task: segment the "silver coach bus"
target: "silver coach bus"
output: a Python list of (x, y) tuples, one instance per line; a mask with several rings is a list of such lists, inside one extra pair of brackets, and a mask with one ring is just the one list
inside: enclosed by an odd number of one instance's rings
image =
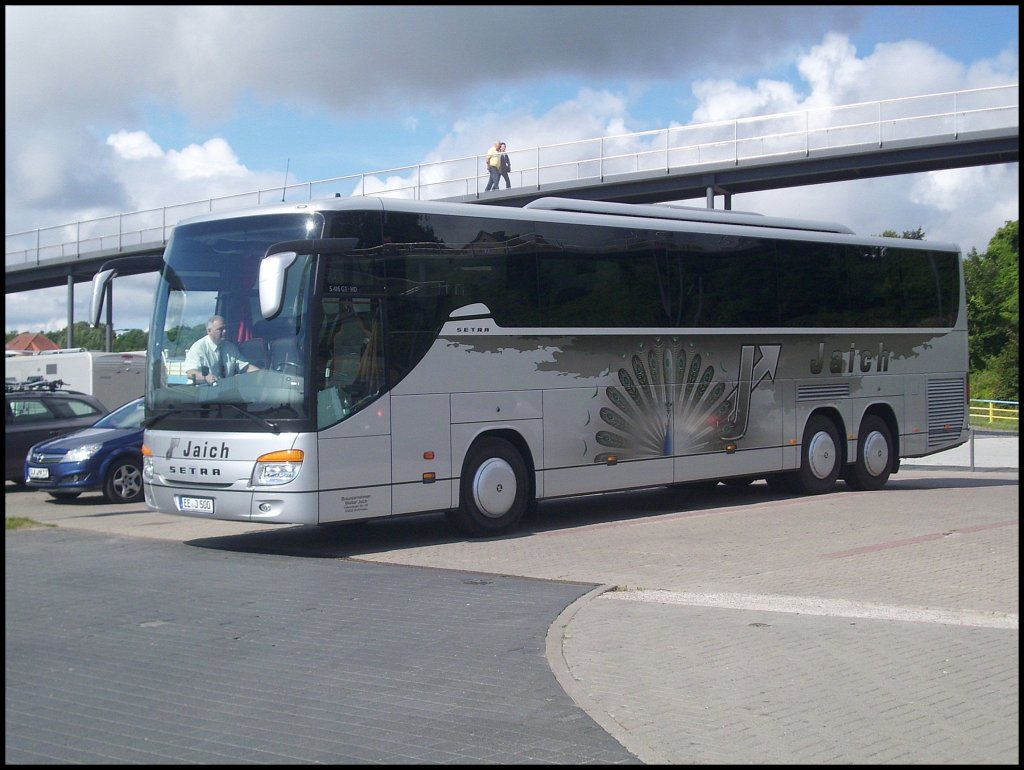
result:
[[(827, 494), (840, 479), (854, 490), (879, 490), (905, 457), (922, 457), (962, 444), (968, 439), (968, 352), (965, 292), (960, 250), (951, 244), (856, 235), (841, 225), (686, 207), (603, 203), (544, 198), (519, 208), (364, 197), (284, 204), (199, 217), (177, 224), (165, 251), (149, 334), (144, 475), (146, 504), (160, 512), (229, 520), (319, 525), (442, 510), (469, 535), (508, 533), (541, 499), (698, 482), (749, 483), (763, 478), (773, 490), (799, 494)], [(214, 378), (189, 363), (190, 349), (207, 335), (212, 320), (237, 369)], [(98, 321), (106, 283), (117, 273), (116, 260), (95, 278), (93, 320)]]

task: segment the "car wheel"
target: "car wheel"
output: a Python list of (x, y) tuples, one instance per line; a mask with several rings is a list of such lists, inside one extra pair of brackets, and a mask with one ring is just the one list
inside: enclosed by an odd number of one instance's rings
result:
[(874, 415), (867, 415), (862, 422), (859, 434), (856, 461), (847, 475), (846, 482), (852, 489), (864, 491), (881, 489), (886, 483), (890, 475), (895, 452), (890, 430), (882, 419)]
[(47, 493), (50, 496), (58, 500), (72, 500), (78, 497), (82, 493), (78, 491), (52, 491)]
[(115, 461), (108, 472), (103, 488), (103, 496), (112, 503), (134, 503), (143, 499), (142, 475), (141, 465), (135, 459), (120, 459)]
[(520, 454), (510, 443), (502, 439), (491, 437), (480, 441), (472, 447), (465, 461), (460, 488), (460, 507), (449, 517), (466, 533), (475, 537), (495, 536), (512, 530), (531, 507), (532, 496), (527, 467)]

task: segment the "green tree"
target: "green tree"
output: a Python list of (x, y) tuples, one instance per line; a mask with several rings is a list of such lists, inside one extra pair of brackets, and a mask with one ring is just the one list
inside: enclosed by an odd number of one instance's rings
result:
[[(76, 322), (73, 327), (73, 345), (77, 348), (84, 348), (91, 351), (106, 351), (106, 334), (105, 327), (92, 328), (87, 322)], [(123, 331), (115, 336), (113, 347), (113, 352), (122, 352), (146, 350), (148, 341), (148, 333), (138, 329), (128, 329)], [(63, 329), (41, 333), (56, 344), (60, 348), (64, 348), (67, 343), (67, 327)], [(5, 344), (24, 332), (18, 331), (7, 331), (5, 335)]]
[[(88, 350), (100, 351), (105, 350), (105, 330), (101, 327), (94, 328), (87, 322), (81, 321), (75, 323), (72, 328), (72, 343), (75, 348), (84, 348)], [(44, 335), (62, 348), (67, 346), (67, 327), (57, 331), (45, 332)]]
[(1019, 401), (1019, 220), (1009, 221), (995, 233), (984, 254), (972, 249), (964, 264), (968, 302), (968, 318), (970, 338), (970, 361), (972, 393), (975, 397)]
[(882, 234), (883, 237), (900, 237), (905, 239), (924, 240), (925, 234), (922, 228), (920, 227), (912, 231), (904, 231), (900, 234), (893, 230), (885, 230)]
[(115, 352), (121, 352), (142, 350), (146, 350), (148, 339), (148, 334), (142, 330), (136, 329), (130, 329), (116, 335), (113, 348)]

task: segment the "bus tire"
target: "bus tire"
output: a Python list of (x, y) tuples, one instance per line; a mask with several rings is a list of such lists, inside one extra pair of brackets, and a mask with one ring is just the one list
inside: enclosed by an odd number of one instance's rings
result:
[(793, 478), (795, 489), (800, 494), (816, 495), (827, 493), (833, 489), (842, 467), (839, 434), (833, 422), (822, 415), (812, 415), (805, 427), (801, 449), (801, 464)]
[(891, 473), (895, 451), (891, 432), (885, 421), (876, 415), (867, 415), (863, 420), (859, 431), (856, 460), (847, 474), (846, 484), (857, 491), (871, 491), (880, 489), (886, 484)]
[(467, 534), (474, 537), (485, 537), (503, 534), (515, 528), (529, 508), (532, 495), (526, 465), (519, 452), (506, 440), (495, 437), (486, 437), (473, 445), (466, 457), (460, 484), (460, 505), (451, 518)]

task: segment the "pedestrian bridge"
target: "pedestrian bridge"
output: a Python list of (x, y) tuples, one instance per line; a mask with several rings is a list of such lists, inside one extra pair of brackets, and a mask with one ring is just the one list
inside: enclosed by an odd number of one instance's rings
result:
[(723, 208), (732, 209), (732, 195), (755, 191), (979, 165), (1019, 162), (1019, 88), (1014, 85), (941, 93), (695, 125), (675, 125), (667, 128), (535, 147), (510, 149), (512, 189), (487, 192), (483, 154), (293, 184), (5, 235), (6, 294), (49, 287), (90, 280), (101, 264), (112, 257), (160, 253), (177, 222), (192, 216), (241, 208), (338, 196), (379, 196), (517, 206), (543, 196), (640, 203), (703, 198), (712, 209), (720, 196)]

